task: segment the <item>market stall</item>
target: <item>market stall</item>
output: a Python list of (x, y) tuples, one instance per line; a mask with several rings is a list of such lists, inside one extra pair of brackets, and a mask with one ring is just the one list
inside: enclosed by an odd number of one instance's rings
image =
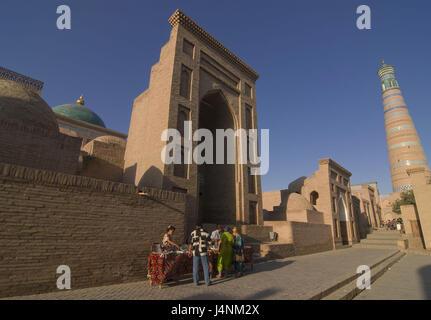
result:
[[(184, 251), (176, 251), (174, 252), (151, 252), (148, 258), (148, 278), (150, 282), (150, 286), (156, 284), (160, 286), (170, 280), (175, 280), (186, 274), (191, 274), (193, 271), (193, 258)], [(210, 250), (208, 253), (209, 258), (210, 274), (212, 275), (216, 268), (217, 262), (218, 252), (214, 250)], [(247, 245), (244, 250), (245, 263), (251, 265), (251, 270), (253, 267), (253, 248)], [(202, 269), (201, 265), (199, 269)]]

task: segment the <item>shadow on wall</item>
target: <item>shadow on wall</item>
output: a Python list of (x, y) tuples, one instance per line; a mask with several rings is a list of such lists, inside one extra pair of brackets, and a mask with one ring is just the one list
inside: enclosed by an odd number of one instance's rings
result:
[(359, 229), (359, 233), (360, 239), (366, 239), (368, 234), (369, 234), (372, 232), (372, 228), (370, 224), (369, 223), (366, 213), (362, 212), (358, 215), (359, 226), (358, 224)]
[(431, 300), (431, 265), (429, 265), (424, 267), (423, 267), (418, 271), (421, 278), (424, 294), (426, 298), (426, 300)]
[[(182, 189), (178, 187), (175, 183), (165, 176), (163, 174), (160, 169), (153, 166), (151, 166), (144, 174), (139, 181), (137, 186), (140, 191), (144, 191), (144, 188), (148, 188), (163, 189), (169, 191), (177, 192), (181, 192)], [(196, 208), (196, 197), (188, 194), (186, 196), (185, 225), (184, 227), (185, 233), (184, 232), (183, 244), (187, 241), (189, 233), (193, 230), (194, 226), (198, 219)], [(127, 183), (134, 184), (136, 177), (137, 164), (134, 165), (124, 170), (124, 182)], [(162, 205), (167, 207), (167, 205), (161, 201), (157, 201)], [(187, 190), (182, 190), (186, 193), (187, 193)], [(177, 188), (177, 190), (173, 189)]]
[(129, 167), (124, 170), (123, 177), (123, 183), (130, 184), (134, 184), (135, 179), (136, 175), (137, 168), (137, 164), (133, 164), (135, 165)]
[(82, 168), (80, 173), (81, 175), (93, 178), (111, 181), (118, 182), (122, 182), (123, 174), (123, 170), (122, 168), (107, 161), (96, 157), (86, 156), (83, 159), (83, 163)]
[[(138, 189), (142, 189), (143, 187), (147, 187), (161, 189), (163, 180), (163, 175), (160, 169), (153, 166), (151, 166), (144, 174), (140, 179), (137, 185)], [(124, 170), (123, 182), (127, 184), (132, 184), (136, 185), (137, 177), (136, 178), (137, 172), (137, 163), (133, 164), (135, 165), (129, 167)]]
[(160, 169), (157, 168), (153, 166), (151, 166), (144, 174), (139, 181), (138, 185), (137, 185), (139, 189), (143, 187), (148, 187), (161, 189), (162, 187), (163, 178), (163, 174)]

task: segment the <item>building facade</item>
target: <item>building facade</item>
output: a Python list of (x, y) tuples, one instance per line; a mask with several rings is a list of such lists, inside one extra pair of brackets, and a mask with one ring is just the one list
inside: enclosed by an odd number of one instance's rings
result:
[[(319, 159), (319, 169), (312, 174), (310, 178), (302, 177), (289, 184), (288, 189), (284, 190), (271, 191), (263, 193), (263, 203), (265, 218), (266, 221), (276, 221), (281, 220), (294, 221), (298, 221), (294, 214), (298, 211), (298, 193), (304, 201), (310, 204), (308, 206), (303, 205), (301, 210), (305, 212), (303, 220), (309, 222), (313, 221), (331, 226), (330, 231), (332, 240), (332, 247), (336, 248), (355, 243), (359, 241), (358, 222), (355, 217), (352, 202), (352, 194), (350, 186), (350, 179), (351, 173), (346, 169), (331, 159)], [(292, 207), (292, 200), (296, 198), (294, 205)]]
[(377, 187), (377, 183), (374, 183), (368, 184), (369, 183), (354, 185), (351, 186), (352, 194), (356, 196), (360, 201), (360, 212), (366, 216), (369, 224), (371, 227), (376, 229), (380, 227), (380, 224), (382, 220), (382, 211), (380, 203), (380, 196)]
[[(214, 134), (217, 129), (256, 129), (257, 123), (255, 83), (259, 75), (246, 64), (182, 12), (178, 10), (169, 19), (172, 29), (169, 40), (162, 48), (159, 62), (152, 67), (149, 88), (135, 99), (132, 113), (127, 146), (125, 155), (124, 182), (143, 187), (153, 187), (188, 194), (190, 214), (187, 220), (191, 225), (198, 219), (206, 223), (263, 225), (260, 176), (251, 176), (249, 164), (240, 164), (237, 150), (234, 164), (207, 164), (197, 165), (194, 160), (191, 164), (185, 164), (186, 155), (196, 148), (198, 142), (192, 142), (192, 146), (185, 143), (184, 122), (191, 121), (193, 134), (198, 129), (206, 129)], [(167, 128), (176, 129), (181, 133), (181, 150), (182, 164), (165, 164), (160, 155), (168, 143), (160, 138)], [(214, 160), (218, 150), (214, 150)], [(235, 137), (237, 148), (239, 140)]]

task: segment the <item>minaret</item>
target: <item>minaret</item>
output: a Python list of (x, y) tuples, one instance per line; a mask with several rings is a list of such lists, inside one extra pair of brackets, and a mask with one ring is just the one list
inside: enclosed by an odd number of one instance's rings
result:
[(408, 176), (406, 170), (417, 167), (425, 167), (425, 170), (429, 172), (429, 167), (418, 135), (394, 74), (394, 67), (386, 64), (383, 60), (381, 68), (377, 71), (381, 81), (383, 102), (385, 123), (388, 151), (393, 191), (396, 192), (413, 189)]

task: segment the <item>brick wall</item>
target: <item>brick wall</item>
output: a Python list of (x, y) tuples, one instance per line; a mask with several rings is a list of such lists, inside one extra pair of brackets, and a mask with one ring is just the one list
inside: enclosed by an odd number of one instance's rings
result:
[(274, 190), (276, 191), (272, 191), (262, 192), (262, 194), (263, 210), (272, 211), (274, 206), (280, 206), (282, 200), (281, 198), (281, 194), (282, 190)]
[(86, 154), (84, 158), (85, 159), (83, 168), (80, 173), (81, 175), (94, 178), (118, 182), (122, 182), (123, 176), (124, 157), (125, 149), (123, 145), (115, 143), (107, 143), (95, 140), (93, 140), (86, 145), (83, 150)]
[(295, 255), (304, 255), (333, 249), (332, 243), (333, 241), (332, 236), (331, 225), (300, 222), (282, 221), (265, 221), (265, 226), (269, 226), (273, 227), (273, 231), (278, 233), (278, 241), (281, 243), (290, 243), (294, 245)]
[(147, 196), (137, 194), (135, 186), (89, 178), (21, 167), (0, 163), (0, 297), (56, 291), (57, 269), (58, 265), (67, 265), (71, 268), (72, 282), (72, 289), (146, 279), (146, 263), (150, 247), (153, 242), (160, 242), (168, 224), (174, 224), (177, 228), (174, 240), (181, 243), (184, 238), (184, 223), (185, 195), (156, 189), (145, 189)]
[(81, 139), (57, 133), (46, 132), (42, 129), (38, 128), (31, 128), (14, 123), (8, 123), (5, 121), (0, 121), (0, 162), (17, 164), (34, 168), (57, 171), (72, 174), (76, 173), (78, 166), (78, 158), (80, 153)]

